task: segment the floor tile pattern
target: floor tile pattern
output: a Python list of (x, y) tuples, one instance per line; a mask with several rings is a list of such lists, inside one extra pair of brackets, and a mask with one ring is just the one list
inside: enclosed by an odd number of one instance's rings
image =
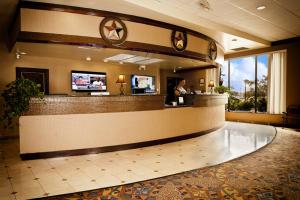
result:
[(274, 141), (266, 147), (246, 156), (224, 163), (214, 166), (204, 168), (147, 181), (95, 190), (60, 196), (44, 198), (46, 200), (75, 200), (84, 199), (88, 200), (97, 199), (108, 199), (119, 200), (136, 199), (159, 200), (189, 200), (194, 199), (198, 200), (211, 199), (236, 199), (241, 200), (245, 199), (270, 200), (279, 199), (300, 200), (300, 133), (296, 132), (279, 129), (278, 134)]
[(0, 200), (13, 199), (18, 200), (50, 196), (96, 189), (147, 180), (222, 163), (252, 152), (271, 142), (275, 135), (275, 129), (272, 127), (259, 125), (227, 122), (223, 128), (203, 136), (187, 140), (161, 145), (123, 151), (79, 156), (65, 157), (24, 161), (21, 161), (19, 157), (19, 147), (18, 140), (4, 140), (0, 141)]

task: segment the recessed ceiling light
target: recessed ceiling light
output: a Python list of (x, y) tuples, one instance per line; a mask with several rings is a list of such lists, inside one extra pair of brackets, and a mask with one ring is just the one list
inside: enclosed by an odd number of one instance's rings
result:
[(104, 59), (103, 62), (107, 63), (108, 61), (108, 59)]
[(263, 10), (267, 7), (264, 5), (260, 5), (262, 6), (259, 6), (255, 9), (259, 10)]
[(91, 61), (93, 59), (90, 57), (86, 57), (86, 61)]

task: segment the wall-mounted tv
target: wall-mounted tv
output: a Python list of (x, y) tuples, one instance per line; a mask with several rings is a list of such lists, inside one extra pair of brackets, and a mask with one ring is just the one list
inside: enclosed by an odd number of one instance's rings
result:
[(155, 85), (155, 77), (153, 76), (136, 75), (132, 75), (131, 78), (131, 84), (132, 92), (133, 94), (144, 93), (154, 93), (156, 92)]
[(72, 70), (71, 73), (72, 91), (80, 91), (84, 92), (95, 91), (106, 91), (107, 89), (107, 78), (106, 73), (100, 72), (77, 71)]

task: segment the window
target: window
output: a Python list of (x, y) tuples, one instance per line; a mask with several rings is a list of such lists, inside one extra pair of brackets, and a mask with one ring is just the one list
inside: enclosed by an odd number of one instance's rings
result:
[(268, 55), (266, 54), (261, 55), (257, 56), (257, 111), (260, 112), (267, 112), (267, 102), (268, 96), (267, 98), (268, 88)]
[(224, 64), (221, 69), (220, 73), (221, 81), (223, 86), (228, 87), (228, 63), (230, 63), (226, 60), (225, 62), (224, 60)]
[(267, 95), (268, 87), (267, 83), (268, 77), (268, 54), (261, 54), (263, 55), (244, 57), (245, 58), (232, 59), (225, 62), (222, 68), (222, 73), (223, 85), (229, 87), (231, 91), (228, 102), (227, 109), (231, 111), (240, 111), (263, 112), (267, 112)]

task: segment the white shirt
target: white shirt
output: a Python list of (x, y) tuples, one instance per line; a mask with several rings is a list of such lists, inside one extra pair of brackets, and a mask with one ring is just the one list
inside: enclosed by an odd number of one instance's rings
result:
[(180, 95), (183, 95), (187, 93), (187, 91), (182, 87), (177, 87), (178, 92), (179, 90)]

